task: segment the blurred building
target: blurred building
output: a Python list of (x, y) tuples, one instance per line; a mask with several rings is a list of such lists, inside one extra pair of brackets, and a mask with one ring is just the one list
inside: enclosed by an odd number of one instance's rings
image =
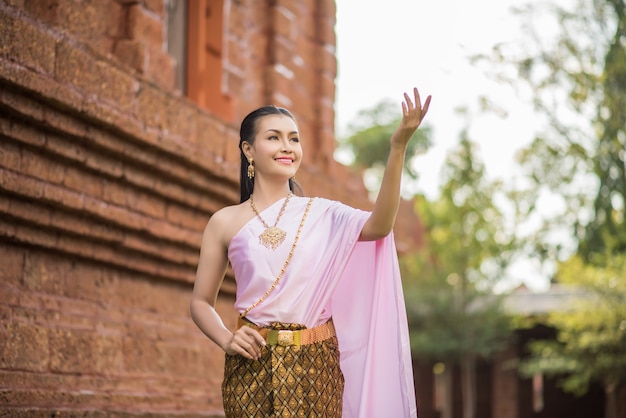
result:
[[(0, 413), (13, 416), (114, 416), (220, 415), (223, 353), (198, 331), (187, 313), (202, 231), (212, 212), (238, 201), (238, 123), (252, 108), (271, 103), (291, 109), (299, 121), (306, 161), (297, 177), (307, 194), (333, 198), (364, 209), (372, 207), (360, 177), (334, 161), (335, 9), (334, 1), (174, 0), (0, 0), (0, 392)], [(420, 228), (407, 202), (397, 228), (398, 247), (407, 252), (420, 242)], [(223, 286), (217, 308), (232, 327), (237, 317), (232, 309), (234, 283), (229, 275)]]
[[(558, 379), (538, 374), (532, 377), (526, 377), (519, 375), (517, 365), (529, 356), (528, 343), (533, 340), (556, 338), (556, 330), (541, 323), (548, 313), (558, 310), (570, 309), (571, 303), (582, 294), (579, 290), (553, 283), (548, 291), (542, 292), (532, 292), (522, 285), (504, 300), (504, 308), (511, 314), (527, 319), (531, 326), (521, 327), (514, 332), (506, 348), (491, 358), (482, 358), (477, 363), (476, 393), (477, 397), (476, 418), (603, 418), (605, 409), (605, 396), (602, 386), (598, 383), (590, 385), (588, 393), (579, 397), (566, 393), (560, 388)], [(463, 403), (461, 391), (461, 378), (459, 366), (452, 369), (452, 394), (443, 394), (444, 386), (437, 372), (437, 364), (414, 358), (417, 399), (420, 418), (463, 418)], [(626, 418), (626, 388), (622, 388), (619, 399), (621, 415), (617, 418)], [(442, 398), (450, 395), (452, 411), (448, 411)]]

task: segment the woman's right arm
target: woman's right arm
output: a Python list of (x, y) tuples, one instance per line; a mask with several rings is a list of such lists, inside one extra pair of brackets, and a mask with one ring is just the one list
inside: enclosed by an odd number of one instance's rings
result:
[(249, 327), (242, 327), (233, 334), (225, 325), (215, 309), (218, 292), (225, 275), (228, 260), (225, 247), (222, 240), (224, 223), (219, 220), (224, 217), (219, 211), (209, 221), (204, 231), (196, 277), (193, 290), (190, 309), (192, 318), (201, 331), (219, 346), (228, 354), (239, 354), (250, 359), (258, 359), (260, 355), (260, 346), (265, 344), (263, 337), (255, 330)]

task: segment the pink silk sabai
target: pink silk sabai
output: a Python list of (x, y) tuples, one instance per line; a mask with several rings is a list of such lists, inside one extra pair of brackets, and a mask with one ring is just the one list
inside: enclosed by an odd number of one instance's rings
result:
[[(337, 332), (342, 370), (345, 379), (343, 418), (386, 417), (417, 417), (407, 319), (395, 246), (392, 234), (381, 240), (365, 242), (357, 240), (369, 213), (329, 200), (315, 197), (292, 258), (282, 278), (274, 290), (256, 307), (247, 314), (247, 318), (261, 327), (275, 321), (305, 324), (309, 329), (324, 323), (332, 316)], [(236, 309), (240, 313), (253, 304), (269, 289), (283, 267), (293, 243), (309, 198), (293, 196), (277, 226), (288, 233), (285, 242), (274, 251), (261, 245), (258, 238), (265, 228), (257, 218), (252, 219), (234, 236), (227, 253), (237, 281)], [(282, 204), (281, 199), (260, 214), (269, 225), (273, 225)]]

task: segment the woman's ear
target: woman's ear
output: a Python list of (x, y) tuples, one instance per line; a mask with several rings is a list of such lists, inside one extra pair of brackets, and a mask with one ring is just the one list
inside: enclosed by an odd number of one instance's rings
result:
[(250, 160), (252, 157), (252, 146), (249, 142), (243, 141), (241, 145), (241, 147), (242, 151), (248, 160)]

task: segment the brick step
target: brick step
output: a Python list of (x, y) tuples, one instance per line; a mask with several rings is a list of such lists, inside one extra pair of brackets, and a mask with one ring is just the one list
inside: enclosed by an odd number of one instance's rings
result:
[[(97, 392), (88, 390), (72, 391), (37, 389), (6, 389), (0, 389), (0, 416), (38, 416), (40, 412), (47, 417), (68, 416), (94, 417), (101, 416), (156, 416), (179, 416), (188, 417), (215, 415), (217, 411), (207, 412), (209, 406), (219, 404), (201, 395), (172, 394), (129, 392)], [(34, 415), (27, 415), (26, 412), (32, 412)], [(60, 415), (50, 414), (57, 411)]]
[(86, 409), (68, 409), (46, 408), (24, 408), (18, 407), (14, 408), (4, 407), (0, 407), (0, 417), (23, 418), (72, 418), (76, 417), (87, 418), (157, 418), (165, 417), (186, 418), (223, 418), (224, 414), (218, 411), (193, 412), (179, 411), (156, 411), (145, 412), (129, 411), (113, 409), (102, 410)]

